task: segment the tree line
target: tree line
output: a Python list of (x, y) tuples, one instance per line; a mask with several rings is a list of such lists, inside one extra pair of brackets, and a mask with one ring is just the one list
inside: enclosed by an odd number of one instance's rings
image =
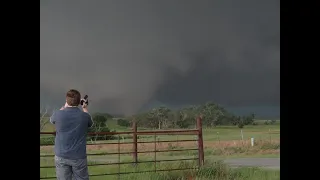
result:
[[(242, 128), (247, 125), (255, 125), (254, 119), (255, 117), (254, 113), (243, 116), (237, 116), (227, 110), (221, 106), (214, 103), (210, 102), (201, 105), (185, 107), (180, 109), (173, 110), (166, 107), (162, 107), (154, 108), (146, 112), (138, 113), (134, 115), (127, 117), (119, 118), (115, 118), (111, 115), (107, 113), (96, 113), (92, 114), (92, 116), (94, 123), (93, 127), (88, 131), (93, 132), (109, 132), (111, 131), (106, 122), (111, 120), (116, 121), (117, 125), (125, 127), (131, 127), (133, 121), (137, 122), (138, 127), (142, 128), (163, 129), (175, 129), (194, 128), (196, 124), (196, 118), (201, 115), (202, 119), (202, 123), (204, 128), (210, 128), (222, 125), (227, 125), (236, 126)], [(95, 137), (90, 137), (90, 140), (112, 139), (115, 137), (109, 136), (97, 136)], [(42, 113), (40, 113), (40, 117), (44, 117)]]
[(160, 129), (177, 128), (187, 128), (194, 127), (196, 118), (201, 115), (202, 119), (202, 123), (204, 127), (213, 127), (221, 125), (232, 125), (237, 126), (241, 128), (246, 125), (254, 124), (254, 120), (255, 116), (253, 113), (245, 116), (237, 116), (228, 111), (220, 105), (213, 103), (209, 102), (202, 105), (186, 107), (176, 110), (172, 110), (166, 107), (155, 108), (149, 111), (144, 113), (140, 113), (127, 118), (128, 122), (136, 121), (139, 125), (139, 127), (154, 128)]
[[(92, 115), (94, 123), (94, 127), (90, 128), (90, 132), (110, 132), (110, 130), (107, 126), (107, 121), (111, 120), (111, 119), (115, 120), (119, 126), (127, 127), (131, 127), (133, 121), (137, 122), (138, 127), (142, 128), (163, 129), (172, 129), (176, 128), (180, 129), (189, 128), (194, 128), (196, 123), (196, 118), (201, 115), (203, 127), (213, 127), (221, 125), (226, 125), (237, 126), (242, 129), (246, 125), (254, 125), (254, 120), (255, 116), (253, 113), (245, 116), (237, 116), (228, 111), (221, 106), (210, 102), (202, 105), (186, 107), (177, 110), (173, 110), (166, 107), (162, 107), (154, 108), (146, 112), (136, 114), (128, 117), (120, 118), (113, 119), (112, 115), (105, 113), (106, 114), (97, 113)], [(102, 139), (109, 139), (112, 137), (93, 137), (91, 138), (97, 140)]]
[[(196, 118), (201, 115), (202, 119), (202, 123), (204, 127), (213, 127), (221, 125), (229, 125), (238, 126), (240, 129), (246, 125), (254, 124), (254, 120), (255, 116), (254, 113), (243, 116), (237, 116), (232, 113), (228, 111), (220, 105), (210, 102), (201, 105), (185, 107), (180, 109), (174, 110), (170, 109), (166, 107), (162, 107), (154, 108), (146, 112), (139, 113), (128, 117), (120, 118), (116, 119), (118, 125), (122, 126), (127, 127), (131, 126), (132, 122), (135, 121), (137, 122), (139, 127), (148, 128), (158, 129), (181, 128), (191, 128), (195, 126)], [(93, 113), (92, 116), (95, 123), (98, 127), (94, 127), (97, 129), (106, 126), (106, 121), (115, 117), (107, 113)], [(40, 116), (44, 115), (40, 113)]]

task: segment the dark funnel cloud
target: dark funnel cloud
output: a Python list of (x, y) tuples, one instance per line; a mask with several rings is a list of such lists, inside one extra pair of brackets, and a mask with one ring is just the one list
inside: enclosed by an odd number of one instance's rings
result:
[(91, 110), (130, 114), (135, 113), (148, 104), (155, 101), (171, 105), (199, 104), (208, 101), (213, 101), (226, 106), (279, 106), (280, 78), (280, 6), (279, 1), (271, 0), (134, 0), (42, 0), (40, 4), (40, 102), (42, 106), (57, 107), (63, 105), (65, 92), (71, 88), (77, 89), (83, 94), (88, 94), (91, 101)]

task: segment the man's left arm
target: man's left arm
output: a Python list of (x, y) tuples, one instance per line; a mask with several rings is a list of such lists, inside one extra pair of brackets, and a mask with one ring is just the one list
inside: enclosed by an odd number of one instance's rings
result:
[[(55, 117), (56, 119), (56, 112), (55, 110), (50, 118), (50, 123), (55, 124), (56, 121)], [(60, 108), (60, 110), (64, 110), (65, 108), (65, 106), (64, 106)]]

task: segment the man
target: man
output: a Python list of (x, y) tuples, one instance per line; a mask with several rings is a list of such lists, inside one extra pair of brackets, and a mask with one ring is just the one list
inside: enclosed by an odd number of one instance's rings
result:
[(81, 99), (81, 94), (76, 90), (72, 89), (67, 92), (66, 97), (66, 102), (64, 107), (57, 111), (53, 113), (50, 119), (50, 122), (55, 125), (56, 132), (55, 143), (54, 152), (55, 150), (55, 155), (56, 175), (58, 180), (72, 180), (72, 177), (77, 180), (89, 180), (88, 170), (87, 166), (86, 143), (86, 135), (89, 127), (92, 127), (93, 123), (92, 119), (88, 112), (87, 108), (87, 104), (83, 103), (82, 107), (82, 111), (78, 107), (80, 103)]

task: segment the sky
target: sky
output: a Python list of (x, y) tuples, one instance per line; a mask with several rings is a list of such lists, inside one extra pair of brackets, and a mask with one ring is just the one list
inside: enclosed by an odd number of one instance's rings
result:
[(275, 0), (133, 0), (40, 0), (40, 107), (61, 107), (65, 102), (65, 93), (72, 88), (79, 90), (82, 95), (88, 94), (91, 110), (124, 114), (128, 115), (136, 113), (145, 107), (156, 102), (172, 106), (199, 104), (211, 101), (227, 107), (280, 107), (280, 2)]

